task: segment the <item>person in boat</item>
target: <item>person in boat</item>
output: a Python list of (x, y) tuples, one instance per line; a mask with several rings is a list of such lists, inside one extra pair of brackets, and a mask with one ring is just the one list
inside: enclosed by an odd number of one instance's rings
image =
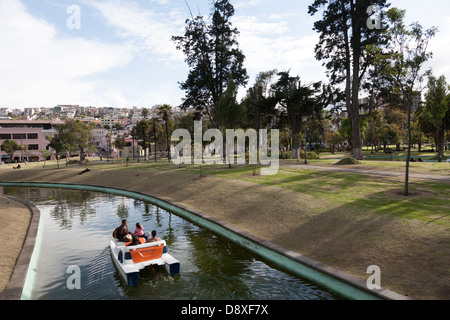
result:
[(136, 228), (134, 233), (133, 234), (133, 235), (138, 237), (140, 238), (144, 238), (147, 242), (148, 238), (144, 233), (144, 229), (141, 223), (139, 222), (137, 223), (136, 224)]
[(127, 221), (125, 218), (122, 222), (121, 226), (118, 228), (117, 233), (117, 239), (122, 242), (129, 242), (130, 236), (132, 239), (132, 234), (129, 230), (127, 226)]
[(130, 233), (127, 237), (131, 239), (127, 245), (128, 246), (136, 246), (142, 244), (140, 240), (139, 241), (139, 237), (131, 234)]
[(152, 242), (157, 242), (162, 240), (161, 238), (157, 237), (156, 238), (157, 232), (156, 230), (153, 230), (151, 234), (152, 234), (152, 238), (147, 240), (147, 243)]

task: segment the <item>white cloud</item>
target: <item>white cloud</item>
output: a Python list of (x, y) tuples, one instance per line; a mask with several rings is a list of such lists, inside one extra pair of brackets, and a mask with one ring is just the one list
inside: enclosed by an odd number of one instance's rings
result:
[(260, 22), (258, 18), (254, 16), (237, 16), (233, 19), (233, 23), (237, 25), (240, 32), (242, 33), (256, 35), (263, 35), (267, 36), (274, 35), (283, 34), (289, 31), (288, 25), (287, 21), (275, 22)]
[(156, 3), (160, 5), (167, 5), (169, 2), (169, 0), (149, 0), (150, 3)]
[[(130, 40), (133, 44), (136, 50), (144, 55), (163, 61), (183, 61), (182, 53), (176, 50), (176, 45), (171, 41), (171, 37), (183, 31), (185, 18), (181, 16), (177, 10), (173, 10), (167, 13), (158, 13), (141, 7), (138, 2), (117, 0), (109, 1), (85, 1), (86, 4), (98, 10), (101, 15), (107, 24), (115, 29), (118, 36)], [(153, 2), (161, 4), (165, 4), (167, 1), (159, 0)]]
[[(237, 27), (240, 32), (239, 42), (241, 48), (246, 56), (245, 65), (251, 74), (254, 75), (262, 71), (277, 69), (280, 71), (291, 69), (293, 74), (297, 74), (302, 77), (307, 72), (311, 75), (311, 69), (317, 70), (312, 73), (312, 77), (316, 76), (321, 70), (321, 64), (314, 59), (314, 49), (315, 45), (318, 41), (318, 35), (312, 32), (305, 33), (301, 33), (297, 30), (292, 30), (287, 20), (263, 22), (254, 16), (241, 16), (233, 17), (233, 25)], [(307, 81), (317, 80), (321, 80), (321, 78), (312, 78)], [(273, 19), (280, 19), (278, 16)]]
[(270, 14), (269, 17), (270, 20), (284, 20), (286, 19), (295, 17), (299, 15), (299, 13), (295, 12), (289, 12), (291, 13), (277, 14)]
[(104, 101), (106, 106), (110, 106), (125, 107), (129, 105), (129, 102), (118, 89), (114, 88), (107, 88), (105, 92), (103, 94)]
[(0, 42), (2, 46), (0, 53), (0, 105), (10, 107), (43, 106), (49, 106), (68, 103), (83, 103), (92, 104), (92, 100), (96, 100), (96, 92), (102, 84), (97, 81), (87, 80), (91, 76), (117, 68), (125, 67), (133, 57), (130, 48), (116, 45), (104, 44), (98, 41), (89, 41), (81, 38), (59, 35), (55, 26), (44, 20), (33, 17), (20, 0), (0, 0)]
[(448, 49), (450, 46), (450, 17), (447, 17), (440, 23), (439, 30), (435, 38), (431, 38), (429, 45), (429, 51), (433, 53), (433, 59), (426, 63), (426, 68), (430, 67), (433, 68), (433, 73), (437, 76), (445, 75), (449, 83), (450, 81), (450, 66), (448, 62)]
[(261, 5), (264, 0), (242, 0), (244, 1), (240, 1), (234, 4), (234, 7), (237, 9), (241, 9), (255, 7), (259, 5)]

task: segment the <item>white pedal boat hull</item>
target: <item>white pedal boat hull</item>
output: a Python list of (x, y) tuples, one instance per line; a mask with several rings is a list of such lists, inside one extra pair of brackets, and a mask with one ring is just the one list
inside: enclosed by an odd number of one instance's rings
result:
[(112, 260), (116, 268), (128, 286), (134, 286), (138, 284), (140, 271), (146, 267), (153, 265), (164, 266), (168, 274), (175, 277), (180, 271), (180, 263), (168, 253), (166, 243), (164, 240), (157, 242), (150, 243), (134, 246), (126, 246), (126, 243), (120, 242), (116, 239), (110, 239), (110, 245)]

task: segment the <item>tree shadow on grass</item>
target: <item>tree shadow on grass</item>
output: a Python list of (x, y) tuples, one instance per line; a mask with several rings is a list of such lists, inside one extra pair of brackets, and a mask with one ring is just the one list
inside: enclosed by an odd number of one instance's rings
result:
[[(287, 232), (277, 235), (276, 242), (290, 249), (354, 275), (367, 279), (366, 269), (372, 264), (381, 267), (382, 286), (417, 299), (450, 299), (450, 278), (448, 272), (450, 257), (448, 225), (448, 214), (437, 217), (430, 208), (428, 214), (417, 214), (411, 213), (410, 199), (387, 199), (383, 191), (367, 197), (355, 200), (349, 204), (337, 207), (303, 219), (299, 217), (297, 226)], [(374, 211), (369, 204), (375, 198), (380, 207)], [(443, 219), (447, 219), (444, 225), (436, 224)]]

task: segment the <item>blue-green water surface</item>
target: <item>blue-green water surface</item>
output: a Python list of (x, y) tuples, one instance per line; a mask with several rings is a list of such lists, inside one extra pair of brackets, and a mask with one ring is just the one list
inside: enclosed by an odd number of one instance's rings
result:
[[(171, 213), (146, 202), (115, 195), (94, 192), (39, 188), (26, 188), (4, 187), (4, 194), (11, 195), (32, 203), (40, 210), (44, 228), (32, 299), (57, 300), (108, 300), (113, 299), (126, 300), (131, 299), (148, 300), (326, 300), (341, 299), (341, 297), (323, 288), (278, 269), (246, 250), (230, 242)], [(134, 231), (136, 222), (141, 222), (145, 230), (157, 230), (160, 237), (166, 240), (171, 254), (181, 262), (181, 274), (175, 277), (169, 277), (163, 269), (149, 269), (141, 272), (140, 284), (135, 287), (128, 287), (122, 279), (112, 263), (109, 247), (109, 242), (112, 232), (120, 223), (123, 218), (128, 220), (130, 230)], [(77, 265), (81, 270), (80, 289), (69, 289), (67, 283), (71, 281), (72, 272), (67, 268)]]

